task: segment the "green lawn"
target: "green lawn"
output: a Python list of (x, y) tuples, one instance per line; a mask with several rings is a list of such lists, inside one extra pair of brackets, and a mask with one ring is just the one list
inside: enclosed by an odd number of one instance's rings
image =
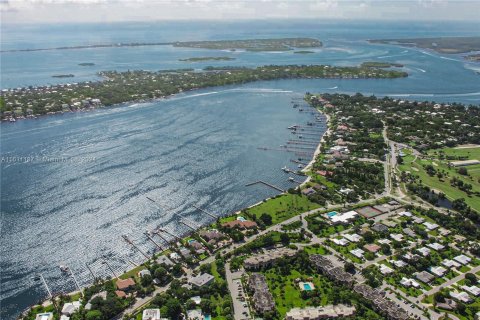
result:
[(296, 194), (291, 194), (287, 193), (271, 199), (269, 199), (254, 207), (247, 209), (247, 213), (251, 216), (256, 215), (257, 219), (264, 213), (269, 214), (272, 218), (272, 223), (277, 224), (301, 213), (310, 210), (320, 207), (319, 205), (311, 201), (305, 196), (300, 196)]
[[(455, 168), (449, 168), (446, 160), (435, 159), (431, 160), (427, 159), (414, 159), (414, 156), (410, 155), (406, 155), (403, 159), (405, 162), (397, 167), (402, 171), (409, 171), (411, 174), (418, 175), (424, 184), (436, 190), (443, 192), (449, 200), (464, 198), (467, 204), (480, 213), (480, 197), (473, 195), (469, 197), (468, 194), (455, 187), (450, 185), (450, 180), (452, 177), (456, 177), (473, 186), (472, 191), (480, 192), (480, 165), (466, 167), (471, 177), (460, 175)], [(444, 172), (448, 175), (440, 180), (436, 175), (432, 176), (428, 175), (422, 165), (432, 164), (435, 170)], [(452, 149), (461, 151), (470, 149)]]
[(302, 299), (301, 295), (301, 291), (297, 283), (295, 283), (295, 279), (299, 278), (303, 280), (307, 280), (307, 278), (312, 277), (312, 281), (317, 289), (322, 290), (321, 299), (321, 305), (325, 305), (328, 304), (328, 297), (333, 287), (330, 281), (319, 274), (307, 275), (302, 274), (296, 270), (291, 270), (289, 275), (284, 276), (278, 274), (276, 269), (270, 269), (264, 273), (268, 282), (270, 290), (275, 299), (276, 307), (282, 318), (285, 316), (286, 312), (295, 307), (305, 307), (310, 299)]

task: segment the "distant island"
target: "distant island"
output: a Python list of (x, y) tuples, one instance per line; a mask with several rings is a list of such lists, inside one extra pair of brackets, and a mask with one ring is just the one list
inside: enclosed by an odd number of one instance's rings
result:
[(475, 61), (479, 62), (480, 60), (480, 54), (471, 54), (473, 55), (469, 55), (465, 57), (466, 59), (471, 61)]
[(122, 43), (98, 44), (88, 45), (70, 46), (43, 48), (30, 48), (22, 49), (0, 50), (0, 52), (21, 52), (40, 51), (63, 50), (88, 49), (100, 48), (123, 47), (154, 46), (158, 46), (171, 45), (175, 47), (196, 48), (210, 49), (227, 50), (235, 51), (237, 49), (241, 49), (249, 51), (285, 51), (292, 50), (295, 48), (313, 48), (322, 46), (322, 42), (317, 39), (309, 38), (280, 38), (276, 39), (256, 39), (234, 40), (200, 41), (174, 42), (144, 42)]
[(229, 57), (225, 56), (220, 56), (218, 57), (195, 57), (183, 59), (179, 59), (179, 61), (188, 62), (194, 62), (209, 61), (213, 60), (214, 61), (226, 61), (235, 60), (236, 58)]
[(360, 67), (345, 67), (322, 65), (271, 65), (253, 68), (224, 66), (219, 68), (207, 67), (200, 72), (189, 69), (158, 71), (127, 71), (123, 72), (111, 71), (100, 72), (99, 76), (104, 77), (103, 81), (68, 84), (60, 84), (52, 86), (9, 89), (2, 93), (2, 101), (0, 108), (2, 119), (9, 119), (13, 116), (18, 118), (46, 114), (107, 106), (125, 102), (138, 101), (166, 97), (181, 92), (210, 87), (245, 83), (263, 80), (292, 79), (313, 79), (317, 78), (340, 79), (386, 79), (408, 77), (408, 73), (395, 70), (390, 70)]
[(94, 63), (80, 63), (77, 65), (82, 66), (93, 66), (96, 64)]
[(235, 40), (200, 41), (182, 42), (176, 42), (172, 44), (175, 47), (184, 47), (208, 49), (227, 50), (233, 50), (240, 49), (250, 51), (286, 51), (293, 50), (293, 48), (313, 48), (322, 46), (322, 42), (317, 39), (309, 38), (280, 38), (276, 39), (257, 39)]
[(295, 54), (312, 54), (316, 52), (312, 51), (304, 50), (300, 50), (298, 51), (294, 51)]
[(369, 62), (364, 62), (360, 65), (363, 67), (374, 68), (384, 68), (397, 67), (401, 67), (405, 66), (403, 64), (387, 62), (383, 62), (367, 61)]
[(60, 74), (56, 75), (52, 75), (53, 78), (69, 78), (74, 77), (74, 74)]
[[(369, 40), (372, 43), (389, 44), (420, 48), (433, 50), (439, 53), (448, 54), (463, 54), (480, 51), (480, 36), (476, 36), (474, 37), (445, 37), (423, 38), (397, 39), (391, 39)], [(466, 55), (464, 59), (475, 61), (479, 61), (478, 54), (471, 55)]]

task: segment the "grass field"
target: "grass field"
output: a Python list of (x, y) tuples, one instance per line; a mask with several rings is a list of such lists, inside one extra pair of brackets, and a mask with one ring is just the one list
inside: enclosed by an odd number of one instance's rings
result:
[[(469, 176), (460, 175), (455, 168), (450, 168), (446, 159), (442, 155), (466, 156), (472, 159), (480, 157), (480, 148), (458, 149), (448, 148), (429, 152), (431, 159), (424, 159), (416, 158), (408, 153), (403, 159), (404, 163), (397, 167), (402, 171), (406, 171), (419, 176), (423, 183), (431, 188), (444, 193), (450, 201), (460, 198), (464, 198), (467, 204), (480, 213), (480, 197), (473, 195), (470, 196), (465, 192), (450, 184), (450, 180), (454, 177), (460, 179), (465, 183), (472, 184), (472, 192), (480, 192), (480, 165), (470, 166), (466, 167), (468, 171)], [(446, 177), (440, 179), (436, 175), (430, 176), (424, 169), (423, 165), (432, 165), (436, 171), (442, 172)]]
[(268, 200), (254, 207), (247, 209), (247, 213), (250, 215), (254, 215), (258, 218), (264, 213), (269, 214), (272, 218), (272, 223), (276, 224), (306, 211), (320, 207), (321, 206), (311, 201), (305, 196), (300, 196), (296, 194), (291, 194), (287, 193)]

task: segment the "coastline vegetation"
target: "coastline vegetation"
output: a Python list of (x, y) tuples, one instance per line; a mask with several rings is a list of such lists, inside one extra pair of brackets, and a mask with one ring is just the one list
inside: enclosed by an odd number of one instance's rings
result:
[(238, 49), (250, 51), (284, 51), (293, 50), (293, 48), (313, 48), (322, 46), (322, 42), (317, 39), (309, 38), (280, 38), (276, 39), (257, 39), (235, 40), (198, 41), (184, 42), (174, 42), (173, 47), (184, 47), (221, 50), (236, 50)]
[(480, 36), (474, 36), (472, 37), (444, 37), (422, 38), (398, 39), (390, 39), (368, 40), (372, 43), (387, 44), (399, 45), (409, 47), (415, 47), (433, 50), (439, 53), (452, 54), (468, 53), (471, 52), (480, 51)]
[(74, 74), (59, 74), (55, 75), (52, 75), (53, 78), (69, 78), (74, 77)]
[(404, 65), (399, 63), (384, 62), (368, 61), (369, 62), (364, 62), (360, 65), (363, 67), (376, 68), (381, 68), (400, 67), (404, 67)]
[(179, 61), (186, 62), (194, 62), (209, 61), (213, 60), (214, 61), (227, 61), (236, 60), (236, 58), (234, 58), (226, 56), (220, 56), (218, 57), (195, 57), (183, 59), (179, 59)]
[(6, 101), (1, 106), (2, 120), (10, 119), (83, 109), (158, 98), (163, 98), (181, 92), (203, 88), (236, 84), (265, 80), (288, 79), (312, 79), (319, 78), (342, 79), (387, 79), (407, 77), (408, 73), (399, 71), (357, 67), (342, 67), (323, 65), (290, 65), (282, 66), (270, 65), (256, 68), (235, 67), (207, 68), (201, 72), (196, 72), (191, 69), (152, 71), (128, 71), (124, 72), (110, 71), (99, 72), (100, 76), (104, 77), (103, 81), (94, 82), (90, 81), (70, 84), (61, 84), (53, 86), (32, 87), (4, 90), (1, 95)]
[(311, 54), (315, 53), (314, 51), (304, 50), (297, 50), (299, 51), (294, 51), (295, 54)]

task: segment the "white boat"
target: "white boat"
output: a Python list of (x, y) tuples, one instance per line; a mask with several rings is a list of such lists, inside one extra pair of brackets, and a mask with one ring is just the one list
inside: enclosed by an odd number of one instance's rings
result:
[(294, 182), (294, 178), (293, 177), (289, 177), (288, 179), (289, 181)]
[(69, 272), (69, 270), (68, 266), (64, 265), (60, 265), (59, 267), (61, 271), (67, 273), (65, 272)]
[(285, 172), (289, 172), (290, 170), (285, 166), (281, 169)]

